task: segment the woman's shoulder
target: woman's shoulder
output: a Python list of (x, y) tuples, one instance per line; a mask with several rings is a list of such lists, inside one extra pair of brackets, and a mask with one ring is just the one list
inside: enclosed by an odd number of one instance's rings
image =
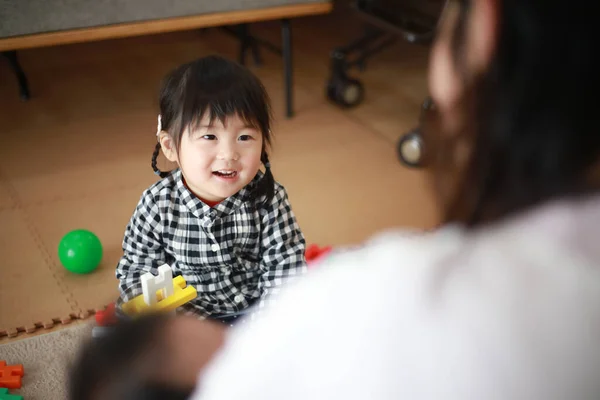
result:
[[(246, 372), (248, 360), (260, 360), (262, 378), (249, 375), (245, 394), (262, 393), (268, 386), (277, 394), (345, 389), (350, 398), (367, 398), (374, 386), (403, 398), (419, 392), (425, 398), (434, 398), (441, 393), (472, 391), (482, 398), (488, 395), (485, 384), (507, 374), (519, 376), (536, 371), (546, 382), (549, 375), (560, 377), (561, 371), (589, 354), (598, 332), (579, 328), (598, 325), (600, 312), (600, 250), (588, 249), (587, 240), (579, 241), (597, 221), (600, 205), (554, 204), (476, 231), (450, 226), (427, 232), (392, 230), (377, 235), (360, 246), (344, 249), (339, 247), (302, 278), (291, 282), (277, 298), (277, 302), (246, 326), (234, 331), (225, 350), (209, 371), (204, 386), (208, 392), (224, 390), (222, 384), (235, 368)], [(453, 376), (453, 380), (444, 380), (429, 386), (433, 364), (439, 376)], [(531, 358), (531, 344), (545, 359)], [(480, 375), (479, 386), (473, 387), (473, 375)], [(531, 361), (536, 363), (533, 369), (521, 370), (521, 366), (531, 366)], [(568, 342), (577, 344), (565, 347), (555, 344)], [(503, 362), (508, 358), (516, 361), (512, 364)]]

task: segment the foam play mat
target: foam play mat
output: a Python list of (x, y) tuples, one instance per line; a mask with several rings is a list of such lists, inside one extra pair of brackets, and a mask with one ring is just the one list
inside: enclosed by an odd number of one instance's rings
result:
[[(157, 180), (150, 165), (155, 139), (157, 114), (156, 99), (160, 80), (172, 67), (203, 55), (217, 53), (237, 59), (238, 42), (219, 29), (206, 32), (184, 32), (25, 50), (19, 55), (32, 87), (32, 99), (22, 103), (8, 67), (0, 62), (0, 256), (0, 342), (8, 337), (27, 337), (27, 332), (43, 332), (48, 328), (86, 318), (115, 300), (118, 294), (115, 268), (122, 253), (123, 232), (143, 191)], [(262, 66), (251, 66), (271, 94), (275, 119), (271, 164), (275, 178), (284, 185), (307, 241), (324, 247), (360, 243), (373, 234), (392, 227), (430, 228), (437, 222), (425, 172), (403, 167), (396, 157), (396, 140), (415, 125), (426, 90), (427, 49), (401, 42), (385, 51), (360, 75), (369, 93), (361, 107), (347, 111), (329, 102), (323, 93), (329, 70), (330, 50), (357, 33), (357, 27), (340, 28), (335, 15), (303, 19), (294, 24), (294, 118), (284, 117), (285, 99), (281, 57), (264, 51)], [(82, 228), (98, 236), (103, 252), (99, 266), (87, 274), (78, 274), (64, 268), (59, 258), (59, 243), (67, 233)], [(279, 26), (275, 23), (252, 27), (272, 41), (280, 40)], [(158, 163), (161, 169), (169, 168), (162, 156)]]

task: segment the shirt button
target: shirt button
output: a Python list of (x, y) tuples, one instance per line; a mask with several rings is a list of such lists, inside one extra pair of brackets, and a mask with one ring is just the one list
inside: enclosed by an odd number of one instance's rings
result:
[(234, 299), (235, 299), (235, 301), (239, 303), (243, 302), (245, 298), (244, 297), (243, 295), (239, 294), (237, 295), (236, 295)]
[(219, 251), (220, 248), (218, 244), (213, 244), (211, 245), (211, 249), (214, 253), (215, 252)]

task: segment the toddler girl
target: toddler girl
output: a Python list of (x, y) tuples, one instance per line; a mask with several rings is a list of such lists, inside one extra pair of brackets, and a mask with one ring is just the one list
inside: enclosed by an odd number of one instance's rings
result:
[[(271, 114), (269, 97), (259, 79), (241, 65), (218, 56), (209, 56), (180, 66), (167, 75), (160, 92), (160, 113), (158, 118), (157, 143), (152, 160), (152, 168), (162, 179), (144, 191), (125, 232), (123, 244), (124, 253), (116, 269), (116, 276), (120, 282), (120, 302), (125, 302), (142, 293), (140, 277), (147, 272), (156, 273), (159, 266), (166, 263), (173, 269), (173, 276), (182, 275), (188, 284), (197, 288), (198, 297), (184, 306), (184, 310), (208, 318), (230, 321), (273, 294), (285, 279), (305, 272), (305, 240), (292, 211), (285, 188), (274, 180), (266, 153), (271, 137)], [(157, 169), (156, 160), (161, 149), (168, 160), (177, 164), (177, 168), (169, 173)]]

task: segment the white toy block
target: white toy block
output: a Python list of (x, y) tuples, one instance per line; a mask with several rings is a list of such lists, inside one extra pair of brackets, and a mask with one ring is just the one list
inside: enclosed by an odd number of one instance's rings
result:
[(149, 306), (154, 306), (158, 301), (156, 294), (161, 289), (163, 299), (173, 295), (174, 294), (173, 279), (173, 274), (169, 265), (165, 264), (158, 268), (158, 277), (149, 272), (145, 274), (141, 277), (142, 288), (144, 301)]

